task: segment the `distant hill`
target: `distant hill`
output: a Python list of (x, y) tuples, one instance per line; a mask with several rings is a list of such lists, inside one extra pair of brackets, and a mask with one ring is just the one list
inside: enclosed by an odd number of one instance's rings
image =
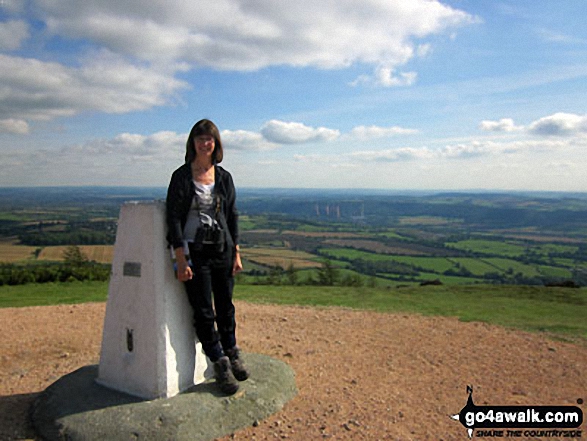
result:
[[(427, 216), (450, 219), (484, 228), (533, 227), (555, 229), (577, 229), (587, 225), (587, 193), (537, 192), (445, 192), (324, 189), (266, 189), (244, 188), (238, 190), (238, 206), (241, 213), (253, 215), (266, 214), (277, 214), (318, 221), (355, 222), (359, 221), (374, 226), (388, 226), (396, 224), (399, 218)], [(5, 187), (0, 189), (0, 210), (21, 209), (36, 207), (85, 207), (98, 205), (117, 209), (124, 201), (135, 200), (165, 199), (166, 188), (156, 187)]]

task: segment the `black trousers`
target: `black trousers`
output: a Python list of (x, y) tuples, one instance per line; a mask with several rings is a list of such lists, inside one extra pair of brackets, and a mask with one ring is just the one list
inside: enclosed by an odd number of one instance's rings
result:
[(236, 330), (235, 311), (233, 300), (234, 277), (232, 275), (232, 260), (226, 257), (214, 259), (203, 257), (199, 257), (192, 253), (193, 271), (193, 278), (185, 283), (187, 295), (194, 312), (194, 322), (196, 334), (206, 355), (214, 362), (223, 355), (223, 350), (231, 349), (236, 345), (235, 328)]

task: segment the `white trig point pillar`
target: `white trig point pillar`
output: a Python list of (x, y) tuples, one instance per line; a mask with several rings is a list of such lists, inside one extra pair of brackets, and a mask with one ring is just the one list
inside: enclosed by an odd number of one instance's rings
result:
[(175, 277), (173, 266), (166, 243), (165, 206), (163, 201), (125, 203), (121, 209), (116, 238), (104, 325), (99, 371), (97, 382), (110, 388), (148, 399), (169, 398), (212, 376), (212, 370), (195, 335), (192, 310), (183, 286)]

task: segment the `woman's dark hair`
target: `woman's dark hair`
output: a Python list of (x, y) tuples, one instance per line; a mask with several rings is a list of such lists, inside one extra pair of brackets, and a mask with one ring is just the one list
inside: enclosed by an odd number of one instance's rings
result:
[(223, 149), (219, 131), (216, 125), (211, 121), (207, 119), (202, 119), (193, 126), (188, 137), (186, 144), (186, 149), (185, 162), (190, 163), (196, 158), (195, 141), (195, 137), (203, 135), (208, 135), (213, 137), (215, 141), (215, 148), (212, 157), (213, 164), (219, 164), (223, 159)]

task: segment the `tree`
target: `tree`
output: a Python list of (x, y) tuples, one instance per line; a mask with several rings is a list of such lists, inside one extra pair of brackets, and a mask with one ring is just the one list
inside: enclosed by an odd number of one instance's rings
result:
[(268, 279), (268, 284), (273, 285), (281, 285), (281, 281), (283, 273), (283, 270), (281, 266), (276, 266), (270, 268)]
[(73, 246), (68, 246), (62, 255), (65, 263), (72, 266), (77, 267), (82, 266), (88, 263), (88, 258), (81, 250), (77, 245), (71, 245)]
[(298, 275), (296, 270), (292, 262), (291, 261), (286, 271), (286, 276), (289, 284), (292, 285), (297, 285), (298, 281)]
[(323, 261), (321, 268), (318, 269), (318, 281), (320, 285), (331, 286), (335, 285), (339, 278), (339, 272), (332, 264), (330, 260), (327, 259)]
[(342, 278), (341, 283), (342, 286), (356, 287), (360, 287), (363, 286), (364, 282), (363, 278), (358, 274), (357, 273), (353, 273), (351, 274), (347, 274)]

